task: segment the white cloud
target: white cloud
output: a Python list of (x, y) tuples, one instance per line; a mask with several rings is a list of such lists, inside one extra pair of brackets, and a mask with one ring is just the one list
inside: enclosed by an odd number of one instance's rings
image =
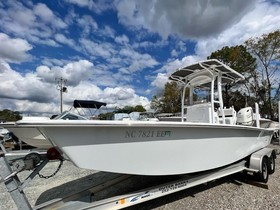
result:
[(86, 37), (91, 33), (95, 32), (98, 28), (98, 24), (96, 22), (91, 16), (87, 15), (83, 15), (83, 16), (79, 18), (75, 18), (78, 20), (76, 20), (78, 24), (78, 25), (83, 31), (82, 33), (83, 37)]
[(53, 83), (55, 82), (55, 78), (62, 78), (67, 80), (67, 84), (72, 86), (76, 86), (82, 81), (88, 79), (91, 74), (91, 72), (93, 65), (92, 63), (86, 60), (80, 60), (80, 61), (69, 63), (62, 67), (56, 66), (50, 68), (47, 66), (41, 66), (37, 67), (36, 72), (36, 76), (49, 83)]
[[(43, 57), (41, 61), (43, 65), (50, 67), (58, 66), (62, 66), (67, 65), (67, 64), (73, 62), (69, 59), (59, 59), (55, 58)], [(75, 60), (81, 60), (80, 58), (76, 58)]]
[(159, 72), (153, 81), (152, 80), (151, 86), (155, 88), (155, 89), (157, 93), (157, 90), (163, 89), (167, 81), (168, 82), (169, 82), (168, 78), (175, 70), (181, 67), (187, 66), (199, 61), (202, 60), (200, 57), (194, 56), (187, 56), (180, 60), (178, 59), (173, 60), (169, 62), (160, 69), (159, 68)]
[(95, 85), (91, 83), (87, 82), (83, 82), (75, 88), (71, 87), (70, 86), (68, 93), (64, 94), (65, 101), (68, 101), (70, 105), (72, 103), (74, 99), (79, 99), (92, 100), (99, 101), (107, 103), (107, 107), (109, 108), (122, 107), (129, 105), (129, 106), (133, 106), (140, 105), (145, 106), (149, 105), (149, 100), (145, 97), (137, 95), (133, 89), (132, 88), (122, 87), (113, 87), (115, 88), (108, 87), (104, 89), (102, 89)]
[(32, 38), (30, 37), (33, 42), (36, 42), (36, 44), (47, 45), (51, 47), (59, 47), (60, 45), (56, 42), (54, 40), (50, 39), (46, 38), (48, 39), (39, 39), (36, 37), (32, 37)]
[(38, 113), (49, 113), (54, 114), (58, 113), (60, 108), (59, 105), (60, 99), (59, 92), (56, 87), (55, 81), (55, 77), (63, 76), (67, 81), (66, 85), (68, 92), (63, 94), (64, 110), (69, 109), (74, 99), (94, 100), (108, 103), (109, 108), (141, 105), (146, 106), (149, 104), (149, 100), (145, 97), (137, 95), (134, 89), (127, 87), (109, 87), (102, 89), (87, 79), (89, 75), (93, 73), (92, 71), (93, 64), (85, 60), (78, 61), (69, 63), (62, 67), (57, 66), (50, 68), (46, 66), (41, 66), (36, 69), (36, 72), (30, 72), (24, 75), (22, 75), (12, 69), (7, 63), (3, 62), (0, 63), (0, 96), (3, 102), (0, 106), (1, 109), (12, 108), (21, 112)]
[[(104, 78), (104, 77), (108, 78), (107, 83), (105, 79), (103, 83), (108, 85), (113, 86), (108, 83), (114, 84), (112, 85), (118, 84), (122, 84), (126, 83), (131, 82), (134, 75), (132, 73), (143, 71), (146, 68), (152, 68), (159, 64), (152, 56), (146, 53), (140, 53), (136, 51), (128, 45), (124, 45), (118, 46), (108, 42), (97, 43), (92, 41), (88, 39), (80, 39), (81, 46), (85, 52), (90, 54), (95, 58), (100, 57), (106, 60), (107, 65), (102, 65), (100, 69), (104, 72), (98, 76)], [(125, 43), (129, 41), (126, 36), (122, 36), (115, 39), (119, 42)], [(115, 71), (113, 77), (112, 75), (112, 71)], [(97, 83), (95, 84), (100, 84), (100, 79)], [(95, 66), (98, 68), (99, 65)], [(112, 79), (117, 81), (112, 81)]]
[(46, 40), (50, 40), (53, 34), (57, 30), (64, 29), (68, 26), (58, 17), (43, 3), (39, 3), (34, 5), (29, 2), (29, 4), (25, 5), (20, 2), (16, 1), (9, 1), (4, 3), (0, 9), (0, 20), (1, 30), (6, 33), (10, 33), (18, 37), (24, 38), (31, 42), (43, 44), (50, 44), (50, 46), (54, 46), (54, 42), (44, 41)]
[(14, 104), (15, 109), (13, 109), (21, 112), (23, 116), (45, 116), (50, 117), (51, 115), (60, 113), (60, 108), (58, 105), (58, 103), (42, 103), (30, 100), (9, 100), (9, 104), (10, 103)]
[(134, 42), (133, 45), (132, 43), (133, 48), (141, 48), (150, 49), (152, 48), (157, 49), (168, 45), (168, 42), (165, 40), (159, 40), (155, 42), (149, 41)]
[(38, 4), (34, 6), (34, 13), (38, 16), (45, 21), (49, 22), (50, 21), (54, 18), (54, 14), (53, 13), (45, 4), (39, 3)]
[(78, 6), (83, 7), (89, 6), (94, 3), (92, 0), (66, 0), (70, 3), (77, 4)]
[(65, 44), (71, 47), (76, 48), (75, 43), (76, 42), (72, 39), (67, 38), (65, 35), (58, 33), (60, 34), (56, 34), (54, 37), (56, 41), (60, 43)]
[(128, 48), (122, 48), (119, 52), (120, 56), (123, 57), (122, 62), (128, 65), (121, 65), (124, 66), (128, 66), (125, 68), (127, 73), (132, 73), (137, 71), (141, 71), (146, 68), (149, 67), (151, 68), (159, 64), (158, 63), (151, 55), (150, 55), (146, 53), (144, 54), (139, 53), (136, 51), (132, 49), (127, 47)]
[(174, 49), (171, 51), (171, 56), (173, 57), (177, 57), (178, 55), (177, 51)]
[(51, 86), (40, 81), (40, 79), (31, 74), (28, 74), (24, 76), (13, 70), (11, 68), (7, 63), (3, 62), (2, 61), (0, 66), (2, 70), (0, 74), (0, 97), (3, 98), (17, 99), (34, 101), (41, 102), (46, 102), (52, 98), (51, 94), (48, 92), (52, 90)]
[(133, 89), (124, 87), (118, 87), (114, 88), (105, 88), (103, 93), (106, 101), (106, 97), (109, 104), (109, 107), (123, 107), (128, 105), (133, 106), (139, 105), (146, 106), (149, 104), (149, 100), (146, 97), (138, 96)]
[(231, 46), (243, 44), (246, 40), (252, 37), (259, 37), (264, 34), (278, 30), (280, 26), (280, 6), (273, 6), (268, 2), (259, 2), (256, 6), (252, 11), (247, 13), (240, 21), (215, 37), (211, 37), (203, 39), (199, 39), (196, 46), (196, 54), (205, 59), (208, 56), (213, 52), (225, 46)]
[(92, 41), (91, 40), (82, 38), (79, 41), (86, 53), (88, 53), (91, 55), (96, 56), (94, 57), (99, 56), (107, 58), (110, 58), (112, 54), (115, 54), (114, 47), (109, 43), (99, 43)]
[(240, 0), (218, 1), (211, 1), (199, 0), (195, 1), (191, 0), (182, 0), (174, 1), (164, 0), (158, 1), (154, 0), (148, 1), (139, 1), (124, 0), (116, 2), (116, 7), (118, 11), (118, 17), (122, 24), (129, 26), (136, 26), (145, 28), (152, 32), (158, 33), (165, 38), (172, 34), (177, 34), (183, 38), (198, 37), (206, 37), (218, 34), (235, 23), (239, 21), (246, 12), (253, 8), (255, 0), (246, 1)]
[(102, 27), (98, 28), (101, 30), (98, 31), (98, 35), (103, 37), (107, 37), (113, 39), (115, 38), (115, 33), (116, 33), (114, 29), (111, 27), (107, 25), (105, 25), (105, 26), (101, 28)]
[(125, 44), (129, 43), (129, 38), (125, 35), (121, 35), (123, 36), (118, 36), (115, 38), (115, 42), (121, 44)]
[[(280, 25), (280, 5), (272, 5), (268, 2), (264, 1), (258, 1), (254, 9), (253, 9), (241, 18), (240, 21), (230, 26), (222, 32), (215, 36), (204, 38), (198, 38), (195, 49), (195, 54), (187, 56), (180, 60), (176, 59), (177, 60), (172, 59), (168, 62), (161, 68), (158, 70), (159, 72), (154, 81), (150, 84), (157, 89), (163, 88), (167, 78), (174, 71), (179, 67), (190, 65), (200, 60), (204, 60), (213, 52), (225, 46), (233, 46), (242, 44), (248, 39), (252, 37), (259, 37), (263, 34), (271, 32), (279, 29)], [(184, 47), (183, 42), (179, 46)]]
[(0, 60), (6, 61), (7, 62), (18, 63), (24, 61), (30, 60), (32, 55), (28, 54), (28, 51), (32, 49), (32, 46), (25, 40), (18, 38), (12, 38), (7, 35), (3, 33), (0, 33)]
[(103, 90), (94, 84), (88, 81), (83, 81), (78, 84), (80, 85), (74, 86), (67, 86), (68, 92), (64, 94), (64, 99), (65, 103), (67, 103), (71, 105), (75, 99), (88, 100), (93, 100), (100, 101), (101, 97), (103, 94)]
[(113, 5), (111, 0), (97, 0), (99, 1), (93, 0), (67, 0), (67, 2), (78, 5), (78, 6), (82, 7), (86, 7), (93, 11), (94, 12), (98, 14), (99, 14), (107, 10), (112, 9), (114, 5)]
[(155, 89), (163, 89), (165, 85), (168, 81), (168, 75), (165, 73), (158, 73), (155, 79), (151, 84), (153, 86), (157, 88)]

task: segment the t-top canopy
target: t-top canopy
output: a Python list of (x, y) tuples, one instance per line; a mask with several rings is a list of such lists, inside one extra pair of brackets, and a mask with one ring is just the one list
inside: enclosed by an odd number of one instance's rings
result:
[(74, 100), (73, 105), (74, 108), (94, 108), (98, 109), (102, 106), (106, 106), (107, 105), (106, 103), (90, 100)]
[(219, 61), (215, 59), (211, 59), (211, 60), (202, 61), (192, 65), (185, 67), (177, 69), (170, 77), (169, 79), (177, 81), (181, 81), (185, 83), (187, 83), (192, 80), (196, 81), (198, 83), (199, 79), (200, 80), (200, 84), (205, 84), (210, 82), (211, 80), (210, 78), (215, 75), (221, 75), (222, 81), (223, 82), (229, 82), (233, 81), (236, 82), (244, 79), (244, 76), (234, 70), (228, 66)]

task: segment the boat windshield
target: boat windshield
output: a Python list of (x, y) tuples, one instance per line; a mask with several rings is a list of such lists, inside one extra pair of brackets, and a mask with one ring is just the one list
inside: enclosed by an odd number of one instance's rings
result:
[(63, 112), (59, 115), (54, 118), (54, 120), (62, 119), (65, 120), (84, 120), (88, 119), (84, 117), (70, 112), (68, 111), (64, 111), (66, 112)]
[(210, 89), (202, 88), (204, 89), (200, 88), (195, 88), (193, 92), (194, 96), (193, 94), (193, 104), (196, 104), (207, 103), (211, 101), (210, 98)]

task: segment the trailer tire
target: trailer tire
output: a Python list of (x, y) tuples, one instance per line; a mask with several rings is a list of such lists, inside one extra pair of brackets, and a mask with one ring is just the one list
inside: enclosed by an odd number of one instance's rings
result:
[(269, 175), (269, 168), (268, 159), (267, 157), (263, 157), (261, 164), (261, 170), (262, 171), (258, 172), (257, 176), (258, 180), (259, 181), (263, 183), (267, 183)]
[(273, 174), (275, 171), (275, 159), (273, 155), (271, 155), (271, 157), (267, 160), (269, 161), (269, 165), (268, 170), (269, 174)]

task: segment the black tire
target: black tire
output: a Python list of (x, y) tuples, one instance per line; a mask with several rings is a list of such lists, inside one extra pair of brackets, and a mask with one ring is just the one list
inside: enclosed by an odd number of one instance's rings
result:
[(269, 161), (269, 165), (268, 170), (269, 174), (273, 174), (275, 171), (275, 159), (272, 154), (271, 157), (267, 160)]
[(261, 170), (257, 175), (258, 181), (263, 183), (267, 183), (269, 175), (269, 169), (268, 158), (266, 157), (265, 156), (262, 160), (261, 166)]

